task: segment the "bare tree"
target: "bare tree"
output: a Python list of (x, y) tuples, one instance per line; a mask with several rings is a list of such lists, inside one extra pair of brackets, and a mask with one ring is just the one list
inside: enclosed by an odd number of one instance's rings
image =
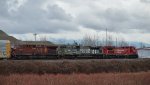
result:
[(93, 43), (90, 36), (86, 35), (85, 35), (81, 41), (81, 44), (84, 46), (88, 46), (92, 44), (90, 43)]
[(146, 47), (141, 41), (140, 46), (141, 48), (145, 48)]
[(40, 36), (40, 41), (47, 41), (47, 37), (45, 36)]
[(112, 35), (108, 35), (108, 36), (106, 44), (108, 46), (113, 46), (114, 45), (114, 41)]
[(118, 46), (129, 46), (128, 42), (124, 40), (126, 39), (122, 38), (121, 38), (118, 43)]
[(100, 43), (99, 36), (97, 35), (92, 36), (86, 35), (85, 35), (81, 41), (81, 45), (86, 46), (96, 46), (100, 45)]
[(86, 46), (129, 46), (128, 42), (127, 41), (126, 42), (124, 38), (116, 39), (118, 38), (113, 38), (113, 35), (108, 34), (110, 35), (108, 35), (107, 33), (107, 38), (101, 37), (100, 37), (97, 35), (92, 36), (86, 35), (85, 35), (81, 41), (81, 45)]
[(106, 39), (101, 37), (97, 35), (91, 36), (85, 35), (82, 40), (81, 43), (82, 45), (87, 46), (113, 46), (114, 45), (114, 41), (112, 35), (107, 35), (107, 42)]

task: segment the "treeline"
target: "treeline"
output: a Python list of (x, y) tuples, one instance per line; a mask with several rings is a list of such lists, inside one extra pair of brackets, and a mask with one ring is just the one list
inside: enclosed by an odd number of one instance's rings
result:
[(118, 38), (114, 37), (111, 35), (106, 35), (108, 36), (104, 38), (103, 36), (95, 35), (85, 35), (81, 41), (80, 44), (86, 46), (129, 46), (129, 43), (122, 37)]

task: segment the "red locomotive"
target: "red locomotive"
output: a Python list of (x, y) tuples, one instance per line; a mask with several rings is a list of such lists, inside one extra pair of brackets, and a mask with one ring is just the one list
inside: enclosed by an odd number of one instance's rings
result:
[(104, 56), (108, 57), (109, 58), (137, 58), (138, 57), (136, 48), (132, 46), (116, 47), (112, 46), (107, 46), (103, 47), (103, 52)]
[(26, 45), (22, 44), (24, 45), (18, 45), (13, 48), (13, 52), (11, 53), (13, 53), (13, 57), (17, 58), (18, 59), (24, 59), (31, 58), (29, 59), (36, 58), (36, 59), (39, 58), (37, 59), (43, 58), (41, 59), (46, 58), (55, 58), (57, 55), (57, 46), (53, 46), (39, 45), (30, 45), (24, 44)]

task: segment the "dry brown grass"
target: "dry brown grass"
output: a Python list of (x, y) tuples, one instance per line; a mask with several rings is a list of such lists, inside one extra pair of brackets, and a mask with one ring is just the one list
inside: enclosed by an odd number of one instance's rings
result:
[(1, 75), (0, 78), (0, 85), (149, 85), (150, 83), (150, 72), (142, 72), (140, 73), (108, 73), (90, 74), (69, 74), (71, 75), (57, 74), (58, 75), (50, 74), (39, 75), (31, 74), (13, 74), (8, 76), (4, 75)]
[(114, 72), (112, 73), (121, 72), (139, 72), (144, 71), (146, 72), (150, 70), (150, 59), (146, 59), (144, 60), (91, 60), (85, 61), (87, 60), (73, 61), (65, 61), (67, 60), (61, 61), (40, 61), (42, 60), (36, 61), (31, 61), (33, 60), (27, 61), (8, 61), (0, 61), (0, 75), (5, 75), (14, 74), (18, 73), (16, 74), (65, 74), (80, 73), (84, 73), (88, 74), (93, 73), (101, 73), (105, 72), (107, 73)]

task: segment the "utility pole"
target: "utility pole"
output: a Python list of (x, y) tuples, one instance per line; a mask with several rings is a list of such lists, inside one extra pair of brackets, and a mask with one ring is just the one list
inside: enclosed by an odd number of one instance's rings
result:
[(32, 34), (34, 35), (35, 39), (36, 42), (36, 39), (37, 33)]
[(107, 45), (107, 41), (108, 43), (107, 38), (107, 27), (106, 30), (106, 47)]
[(118, 45), (118, 35), (116, 31), (116, 48)]
[(118, 41), (116, 36), (116, 46), (116, 48), (118, 43), (117, 42)]

